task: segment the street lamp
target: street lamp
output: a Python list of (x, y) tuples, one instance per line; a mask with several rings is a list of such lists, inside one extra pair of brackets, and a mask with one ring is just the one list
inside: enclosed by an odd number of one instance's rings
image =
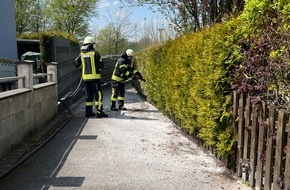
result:
[(162, 24), (162, 28), (157, 29), (159, 32), (159, 41), (162, 42), (163, 42), (163, 34), (165, 30), (163, 27), (163, 26)]
[(146, 48), (146, 40), (147, 42), (146, 35), (146, 18), (144, 18), (144, 48)]

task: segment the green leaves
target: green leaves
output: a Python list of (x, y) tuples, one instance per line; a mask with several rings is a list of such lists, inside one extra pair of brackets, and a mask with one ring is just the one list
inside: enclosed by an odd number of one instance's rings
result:
[(266, 100), (267, 102), (281, 106), (286, 106), (288, 97), (286, 95), (289, 91), (290, 84), (289, 82), (289, 59), (290, 41), (289, 43), (290, 31), (288, 25), (289, 21), (288, 16), (284, 11), (286, 10), (290, 3), (283, 0), (277, 1), (274, 3), (270, 3), (270, 1), (262, 1), (259, 3), (255, 0), (249, 0), (247, 2), (245, 10), (242, 16), (244, 20), (248, 21), (250, 18), (245, 17), (245, 15), (251, 13), (248, 17), (252, 16), (253, 22), (245, 22), (244, 28), (249, 28), (250, 34), (248, 39), (245, 39), (248, 45), (243, 47), (242, 51), (243, 53), (243, 63), (236, 69), (235, 76), (235, 82), (232, 88), (241, 92), (246, 92), (257, 96), (261, 99)]
[(38, 0), (15, 0), (15, 7), (16, 29), (18, 34), (26, 33), (41, 32), (52, 30), (70, 33), (82, 38), (88, 33), (89, 25), (88, 21), (93, 17), (98, 15), (96, 10), (99, 0)]
[(204, 140), (207, 145), (216, 145), (218, 154), (223, 155), (231, 154), (236, 141), (232, 128), (232, 105), (231, 94), (233, 89), (250, 93), (259, 97), (253, 102), (258, 104), (263, 99), (278, 105), (286, 105), (290, 91), (290, 60), (289, 0), (280, 0), (273, 2), (266, 0), (247, 0), (244, 12), (240, 18), (233, 19), (224, 24), (218, 24), (195, 33), (184, 35), (162, 46), (152, 47), (136, 57), (143, 64), (142, 69), (146, 74), (146, 78), (150, 83), (154, 83), (157, 87), (144, 86), (144, 91), (156, 106), (175, 120), (179, 125), (190, 133), (198, 136)]
[(144, 92), (155, 105), (162, 111), (172, 118), (191, 134), (196, 134), (208, 144), (213, 145), (221, 144), (220, 151), (222, 153), (229, 152), (228, 147), (231, 147), (232, 139), (230, 139), (225, 142), (221, 143), (219, 139), (220, 135), (228, 137), (228, 135), (224, 134), (227, 128), (231, 128), (232, 121), (231, 106), (231, 83), (235, 65), (240, 63), (241, 56), (238, 52), (240, 51), (240, 47), (237, 43), (242, 35), (237, 33), (236, 27), (239, 21), (231, 21), (230, 25), (224, 24), (217, 24), (210, 28), (194, 33), (182, 36), (161, 46), (152, 47), (141, 53), (136, 56), (137, 61), (141, 71), (146, 74), (146, 80), (157, 86), (153, 87), (148, 85), (144, 85)]
[(63, 31), (73, 34), (74, 34), (78, 37), (82, 37), (88, 34), (89, 25), (88, 21), (89, 21), (91, 17), (98, 16), (96, 9), (99, 0), (72, 0), (74, 1), (68, 0), (49, 0), (48, 3), (48, 10), (52, 23), (52, 27), (54, 30)]

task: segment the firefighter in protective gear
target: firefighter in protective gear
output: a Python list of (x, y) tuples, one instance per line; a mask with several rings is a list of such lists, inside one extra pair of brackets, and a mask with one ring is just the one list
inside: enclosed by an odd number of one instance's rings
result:
[[(132, 77), (133, 77), (137, 79), (144, 80), (140, 72), (132, 66), (132, 60), (134, 55), (134, 51), (131, 49), (127, 49), (121, 56), (121, 58), (116, 62), (114, 70), (112, 76), (112, 80), (111, 85), (112, 89), (111, 104), (111, 110), (115, 111), (122, 110), (127, 110), (124, 106), (125, 85), (126, 80), (127, 80)], [(116, 103), (118, 100), (118, 108), (116, 108)]]
[(92, 36), (87, 36), (84, 40), (81, 48), (80, 49), (81, 53), (75, 60), (75, 66), (78, 68), (82, 67), (82, 79), (84, 83), (86, 91), (86, 103), (85, 101), (86, 112), (85, 117), (91, 117), (96, 116), (96, 114), (93, 112), (94, 100), (95, 97), (95, 104), (97, 112), (97, 116), (99, 118), (104, 117), (108, 117), (108, 115), (103, 112), (103, 97), (101, 80), (101, 73), (104, 66), (100, 55), (95, 49), (95, 40)]

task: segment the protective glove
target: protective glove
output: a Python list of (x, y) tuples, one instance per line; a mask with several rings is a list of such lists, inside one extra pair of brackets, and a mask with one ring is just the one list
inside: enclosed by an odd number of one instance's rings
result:
[(133, 79), (137, 80), (142, 79), (138, 73), (135, 73), (133, 77)]

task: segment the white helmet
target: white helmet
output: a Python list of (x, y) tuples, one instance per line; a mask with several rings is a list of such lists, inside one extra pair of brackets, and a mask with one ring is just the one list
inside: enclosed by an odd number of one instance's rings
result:
[(93, 37), (89, 36), (85, 37), (85, 38), (83, 42), (84, 46), (86, 44), (94, 44), (95, 43), (95, 39)]
[(134, 56), (134, 51), (131, 49), (127, 49), (126, 52), (127, 56)]

